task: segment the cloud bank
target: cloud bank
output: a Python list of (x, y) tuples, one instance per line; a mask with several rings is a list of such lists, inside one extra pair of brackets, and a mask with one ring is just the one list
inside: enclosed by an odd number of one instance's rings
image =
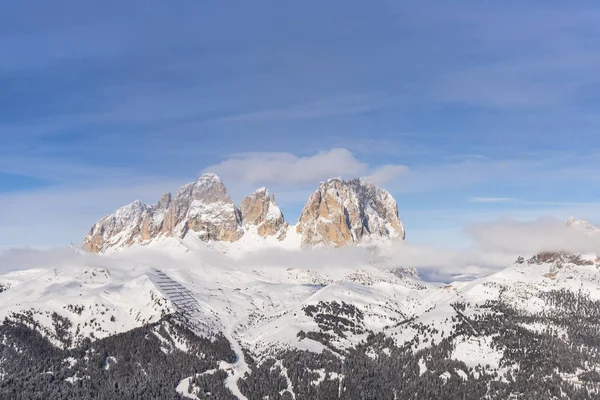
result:
[(318, 182), (333, 177), (343, 176), (353, 178), (364, 174), (368, 169), (368, 164), (358, 161), (348, 150), (341, 148), (335, 148), (329, 151), (319, 152), (311, 156), (300, 157), (290, 153), (251, 153), (236, 155), (220, 163), (206, 167), (202, 172), (215, 172), (226, 182), (230, 181), (251, 184), (277, 184), (294, 185)]
[(567, 227), (564, 221), (560, 221), (554, 218), (549, 217), (525, 222), (508, 219), (470, 225), (465, 228), (466, 233), (474, 239), (477, 247), (485, 252), (495, 252), (525, 255), (546, 251), (589, 252), (600, 252), (600, 234), (578, 227)]
[[(327, 270), (333, 268), (340, 270), (358, 268), (367, 265), (378, 265), (390, 268), (401, 267), (415, 267), (424, 280), (437, 281), (468, 280), (491, 274), (504, 268), (514, 262), (518, 256), (530, 257), (541, 251), (564, 251), (581, 253), (600, 252), (600, 234), (584, 229), (566, 226), (564, 222), (551, 218), (546, 218), (525, 222), (506, 220), (474, 224), (464, 229), (474, 242), (468, 249), (447, 249), (436, 246), (421, 246), (406, 242), (382, 247), (374, 252), (369, 248), (352, 246), (340, 249), (321, 249), (302, 251), (292, 251), (276, 248), (268, 248), (249, 253), (238, 259), (222, 256), (207, 249), (194, 251), (194, 258), (177, 257), (151, 250), (136, 253), (136, 262), (160, 267), (197, 268), (198, 260), (224, 268), (246, 271), (259, 268)], [(53, 268), (61, 266), (101, 263), (106, 264), (106, 256), (98, 256), (91, 254), (82, 254), (71, 249), (34, 250), (28, 249), (12, 249), (0, 254), (0, 272), (32, 268)], [(107, 259), (116, 262), (120, 259), (118, 255)]]

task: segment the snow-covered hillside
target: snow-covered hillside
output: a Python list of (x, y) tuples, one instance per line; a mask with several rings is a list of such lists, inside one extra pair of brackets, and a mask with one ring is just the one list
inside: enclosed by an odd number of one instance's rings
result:
[[(65, 352), (77, 351), (90, 340), (103, 343), (114, 336), (152, 327), (150, 335), (166, 346), (185, 350), (173, 330), (187, 329), (200, 338), (228, 343), (234, 357), (219, 360), (212, 372), (190, 374), (177, 388), (182, 395), (200, 397), (205, 386), (223, 382), (227, 396), (254, 398), (260, 380), (264, 396), (279, 398), (313, 398), (321, 392), (336, 398), (361, 398), (356, 383), (361, 370), (354, 363), (368, 363), (373, 372), (388, 376), (376, 392), (404, 393), (419, 382), (438, 382), (448, 394), (465, 389), (480, 393), (482, 384), (489, 386), (488, 394), (502, 389), (514, 394), (516, 380), (523, 369), (535, 374), (553, 370), (547, 365), (540, 372), (526, 362), (536, 351), (563, 349), (549, 356), (556, 364), (553, 383), (569, 394), (588, 386), (587, 393), (598, 394), (598, 388), (588, 375), (600, 367), (600, 328), (593, 318), (600, 317), (600, 264), (594, 255), (575, 255), (557, 252), (521, 258), (501, 272), (469, 282), (435, 284), (421, 281), (415, 271), (391, 264), (365, 247), (299, 250), (299, 237), (290, 229), (284, 240), (247, 235), (236, 243), (206, 242), (191, 236), (181, 239), (165, 238), (146, 245), (133, 246), (113, 254), (96, 255), (74, 249), (41, 263), (37, 268), (0, 274), (0, 317), (6, 319), (5, 326), (24, 326), (33, 329)], [(417, 375), (401, 384), (394, 382), (414, 367)], [(107, 365), (118, 364), (124, 355), (118, 352), (108, 358)], [(390, 361), (404, 366), (391, 375), (386, 366)], [(573, 364), (559, 365), (565, 354)], [(304, 375), (298, 375), (298, 365), (306, 365)]]

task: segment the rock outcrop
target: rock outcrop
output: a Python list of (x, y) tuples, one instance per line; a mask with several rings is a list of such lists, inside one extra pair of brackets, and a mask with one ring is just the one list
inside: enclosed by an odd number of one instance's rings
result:
[(320, 184), (317, 190), (311, 195), (302, 212), (296, 228), (297, 232), (302, 235), (302, 246), (331, 246), (338, 247), (353, 243), (357, 243), (367, 238), (381, 238), (404, 239), (405, 233), (403, 225), (399, 217), (396, 202), (390, 193), (371, 184), (357, 179), (353, 180), (331, 179)]
[(241, 213), (229, 196), (225, 187), (216, 174), (204, 174), (197, 181), (181, 187), (173, 197), (170, 193), (164, 194), (156, 205), (152, 206), (147, 205), (138, 200), (105, 217), (93, 226), (84, 240), (84, 249), (94, 252), (101, 252), (111, 248), (127, 247), (136, 243), (143, 243), (162, 236), (176, 236), (182, 238), (191, 233), (203, 241), (215, 240), (233, 242), (242, 237), (244, 232), (241, 226)]
[(139, 200), (137, 200), (119, 209), (114, 213), (105, 217), (93, 226), (84, 241), (84, 247), (87, 251), (96, 252), (102, 251), (108, 247), (117, 245), (130, 246), (145, 237), (149, 237), (149, 224), (151, 219), (152, 207), (146, 205)]
[(253, 193), (245, 197), (241, 204), (240, 208), (242, 221), (245, 227), (250, 226), (256, 226), (258, 234), (263, 237), (270, 236), (276, 236), (280, 239), (284, 238), (287, 231), (288, 224), (286, 223), (282, 212), (275, 202), (274, 195), (269, 193), (268, 189), (264, 188), (260, 188)]

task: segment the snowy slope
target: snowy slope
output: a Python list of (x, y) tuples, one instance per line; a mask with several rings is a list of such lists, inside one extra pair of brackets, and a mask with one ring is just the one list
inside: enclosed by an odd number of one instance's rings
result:
[[(498, 273), (472, 281), (437, 284), (423, 282), (410, 270), (390, 266), (376, 254), (360, 248), (297, 250), (298, 239), (290, 231), (288, 250), (257, 236), (263, 245), (258, 247), (248, 238), (221, 249), (192, 237), (175, 241), (171, 238), (144, 246), (134, 246), (114, 254), (95, 255), (72, 249), (59, 259), (40, 263), (38, 268), (0, 274), (0, 318), (22, 322), (40, 332), (59, 347), (75, 347), (86, 338), (98, 339), (156, 322), (168, 314), (201, 337), (213, 338), (222, 335), (230, 344), (237, 358), (231, 362), (222, 362), (219, 368), (227, 373), (226, 386), (239, 398), (244, 398), (238, 386), (260, 364), (274, 358), (282, 374), (286, 374), (282, 359), (290, 351), (309, 351), (327, 358), (327, 351), (343, 361), (351, 351), (372, 340), (375, 333), (391, 340), (387, 348), (372, 348), (366, 353), (374, 359), (406, 347), (418, 357), (423, 354), (419, 366), (422, 378), (432, 371), (432, 356), (427, 352), (446, 340), (451, 346), (447, 358), (480, 372), (495, 370), (502, 379), (518, 372), (519, 365), (507, 359), (504, 339), (495, 327), (506, 303), (520, 315), (509, 329), (516, 326), (532, 335), (553, 332), (562, 337), (572, 334), (559, 317), (565, 315), (564, 303), (558, 299), (565, 292), (600, 301), (600, 270), (596, 255), (575, 255), (563, 253), (544, 253), (528, 259), (522, 258)], [(469, 371), (459, 369), (434, 373), (451, 382), (452, 376), (470, 379)], [(343, 376), (330, 371), (322, 375), (343, 381)], [(579, 384), (578, 374), (564, 378)], [(586, 369), (599, 368), (600, 364), (588, 363)], [(247, 355), (252, 355), (252, 368)]]
[[(399, 272), (369, 258), (362, 259), (350, 250), (346, 255), (341, 250), (299, 251), (265, 247), (250, 253), (244, 251), (244, 242), (217, 252), (202, 241), (185, 240), (175, 243), (169, 240), (147, 247), (134, 247), (114, 255), (95, 255), (73, 252), (63, 267), (41, 268), (0, 275), (0, 284), (7, 289), (0, 293), (0, 318), (22, 314), (44, 327), (50, 337), (55, 331), (51, 315), (55, 312), (71, 321), (72, 346), (84, 337), (103, 337), (154, 321), (179, 309), (176, 301), (161, 283), (160, 275), (179, 287), (194, 304), (206, 329), (204, 333), (226, 332), (246, 347), (260, 353), (269, 349), (284, 347), (317, 350), (324, 346), (311, 340), (298, 340), (297, 332), (318, 329), (314, 320), (302, 310), (308, 306), (334, 302), (351, 304), (364, 315), (359, 324), (362, 331), (384, 332), (399, 343), (412, 339), (415, 332), (395, 325), (408, 319), (450, 330), (447, 318), (456, 314), (452, 303), (467, 302), (475, 305), (502, 298), (530, 312), (542, 312), (548, 305), (540, 297), (540, 293), (556, 290), (584, 291), (595, 299), (600, 299), (600, 274), (594, 256), (587, 256), (574, 260), (559, 257), (545, 262), (526, 261), (515, 264), (496, 274), (473, 281), (439, 285), (422, 282), (409, 271)], [(334, 340), (336, 346), (348, 347), (363, 339), (365, 333)], [(290, 233), (290, 249), (296, 245)]]

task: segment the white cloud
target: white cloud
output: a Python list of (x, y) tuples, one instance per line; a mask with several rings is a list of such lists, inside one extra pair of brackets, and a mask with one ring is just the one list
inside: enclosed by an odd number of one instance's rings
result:
[(414, 267), (424, 279), (429, 280), (448, 281), (452, 280), (485, 276), (500, 270), (508, 265), (516, 259), (515, 254), (502, 252), (486, 252), (474, 247), (463, 249), (449, 249), (438, 246), (425, 246), (412, 244), (408, 241), (401, 245), (389, 249), (384, 253), (389, 260), (389, 264), (407, 267)]
[(503, 219), (482, 223), (471, 224), (465, 227), (465, 232), (472, 238), (472, 246), (462, 249), (446, 249), (439, 246), (419, 246), (407, 242), (390, 250), (388, 256), (392, 262), (417, 268), (422, 276), (430, 280), (448, 281), (455, 279), (470, 279), (499, 271), (514, 262), (518, 256), (529, 257), (544, 251), (564, 251), (578, 253), (600, 253), (600, 235), (581, 229), (567, 227), (565, 221), (550, 217), (526, 221), (519, 221), (508, 219)]
[(401, 165), (385, 165), (375, 169), (370, 176), (365, 177), (365, 179), (374, 184), (378, 186), (382, 186), (389, 182), (400, 178), (409, 171), (408, 167)]
[(367, 163), (357, 160), (351, 152), (344, 148), (335, 148), (328, 151), (323, 151), (310, 156), (300, 157), (290, 153), (278, 152), (234, 154), (228, 159), (220, 163), (206, 167), (202, 172), (216, 172), (226, 184), (265, 185), (277, 185), (285, 187), (289, 187), (308, 184), (313, 185), (330, 178), (339, 177), (350, 179), (362, 177), (377, 185), (383, 185), (390, 181), (397, 179), (408, 171), (408, 166), (390, 164), (377, 167), (372, 167)]
[(251, 112), (229, 116), (216, 120), (216, 122), (258, 122), (282, 120), (322, 118), (340, 115), (350, 115), (369, 111), (389, 106), (397, 102), (400, 99), (375, 93), (367, 93), (332, 97), (316, 100), (285, 107), (269, 108)]
[(528, 221), (518, 221), (510, 219), (503, 219), (490, 222), (473, 224), (466, 227), (465, 231), (475, 240), (476, 247), (485, 252), (496, 252), (522, 255), (526, 256), (545, 251), (594, 252), (600, 252), (600, 236), (581, 229), (567, 227), (565, 222), (549, 217)]
[[(465, 228), (473, 240), (473, 245), (463, 249), (446, 249), (438, 245), (424, 246), (406, 242), (383, 248), (377, 254), (361, 247), (347, 247), (340, 249), (318, 249), (311, 251), (289, 251), (277, 248), (263, 249), (246, 255), (238, 260), (222, 257), (208, 249), (198, 249), (195, 258), (173, 260), (172, 256), (150, 250), (136, 253), (136, 262), (162, 266), (176, 265), (180, 268), (192, 267), (197, 264), (197, 258), (215, 265), (238, 270), (250, 270), (256, 268), (297, 268), (329, 271), (333, 269), (341, 271), (381, 262), (379, 256), (386, 257), (385, 267), (414, 267), (425, 280), (442, 281), (467, 280), (497, 272), (514, 262), (518, 256), (530, 257), (541, 251), (552, 251), (595, 252), (600, 251), (600, 237), (579, 229), (567, 228), (564, 222), (550, 218), (524, 222), (509, 220), (499, 220), (471, 225)], [(53, 249), (46, 251), (22, 249), (13, 249), (0, 254), (0, 271), (39, 267), (50, 268), (85, 262), (89, 264), (103, 261), (100, 257), (90, 254), (80, 254), (68, 249)], [(117, 255), (113, 262), (118, 263), (121, 257)]]
[(224, 257), (209, 249), (200, 247), (185, 256), (170, 254), (148, 248), (143, 251), (127, 252), (108, 256), (86, 253), (63, 247), (43, 250), (15, 248), (0, 252), (0, 273), (35, 268), (63, 268), (91, 265), (131, 268), (132, 253), (138, 266), (151, 265), (160, 268), (196, 268), (199, 260), (223, 270), (230, 269), (241, 271), (251, 271), (257, 269), (286, 269), (293, 268), (334, 273), (344, 276), (346, 271), (375, 264), (381, 265), (380, 254), (388, 257), (388, 261), (383, 266), (387, 268), (404, 267), (416, 267), (426, 280), (435, 280), (450, 281), (456, 278), (483, 276), (503, 267), (515, 259), (500, 256), (484, 255), (470, 251), (442, 250), (434, 247), (416, 246), (405, 243), (378, 254), (361, 247), (351, 246), (338, 249), (319, 249), (300, 251), (292, 251), (275, 248), (265, 249), (250, 253), (239, 259), (233, 259)]
[(299, 185), (318, 182), (330, 178), (339, 176), (349, 178), (359, 177), (368, 171), (368, 164), (358, 161), (348, 150), (341, 148), (336, 148), (326, 152), (320, 152), (311, 156), (301, 157), (288, 153), (252, 153), (235, 155), (231, 158), (220, 163), (206, 167), (203, 171), (216, 173), (226, 182), (238, 182), (257, 185), (266, 184)]

